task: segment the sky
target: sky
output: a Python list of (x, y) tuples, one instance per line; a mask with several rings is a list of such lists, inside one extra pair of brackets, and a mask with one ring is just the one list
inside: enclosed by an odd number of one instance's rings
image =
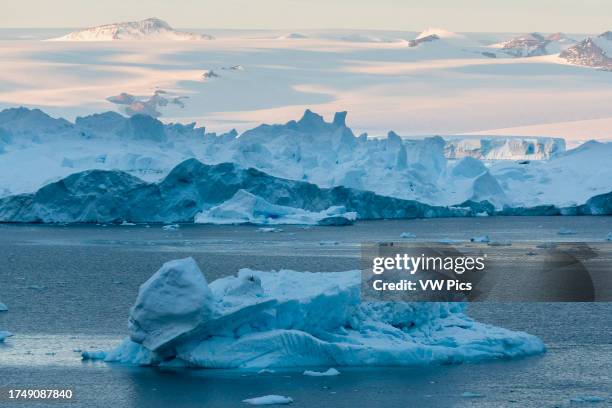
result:
[(159, 17), (177, 28), (285, 29), (379, 29), (417, 31), (433, 26), (461, 32), (540, 32), (597, 33), (612, 29), (612, 0), (373, 0), (103, 0), (0, 0), (0, 28), (68, 28), (85, 27), (113, 22), (139, 20), (150, 17)]

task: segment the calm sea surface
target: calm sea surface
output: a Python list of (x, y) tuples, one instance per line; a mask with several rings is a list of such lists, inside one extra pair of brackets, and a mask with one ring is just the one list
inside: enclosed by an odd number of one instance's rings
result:
[[(341, 376), (316, 378), (301, 376), (301, 371), (291, 370), (262, 375), (240, 371), (137, 368), (81, 361), (78, 350), (111, 348), (126, 334), (126, 319), (139, 287), (166, 260), (194, 256), (209, 281), (246, 267), (265, 270), (284, 268), (313, 271), (339, 271), (359, 268), (360, 241), (397, 240), (402, 232), (413, 232), (418, 240), (463, 239), (485, 234), (498, 241), (602, 241), (612, 229), (612, 217), (492, 217), (484, 218), (360, 222), (350, 227), (282, 227), (282, 232), (262, 233), (252, 226), (183, 226), (177, 231), (163, 231), (160, 226), (56, 226), (0, 225), (0, 300), (8, 305), (10, 311), (0, 314), (0, 328), (16, 334), (0, 347), (0, 396), (8, 388), (73, 388), (76, 400), (66, 406), (135, 407), (238, 407), (243, 399), (268, 394), (292, 396), (296, 407), (369, 407), (386, 406), (409, 407), (464, 406), (553, 407), (576, 406), (570, 399), (580, 395), (595, 395), (606, 399), (594, 406), (612, 406), (612, 303), (545, 303), (471, 304), (469, 314), (482, 321), (539, 335), (547, 345), (549, 351), (543, 356), (519, 360), (448, 366), (408, 368), (340, 368)], [(574, 236), (557, 235), (561, 227), (576, 231)], [(27, 406), (23, 403), (11, 403), (0, 398), (0, 406)], [(464, 391), (483, 395), (478, 398), (463, 398)], [(58, 408), (62, 403), (34, 403)]]

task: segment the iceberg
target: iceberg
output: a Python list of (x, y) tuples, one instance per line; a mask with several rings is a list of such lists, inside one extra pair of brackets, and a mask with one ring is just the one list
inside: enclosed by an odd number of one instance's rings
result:
[(302, 375), (309, 376), (317, 377), (328, 376), (336, 376), (340, 374), (340, 373), (337, 369), (333, 368), (329, 368), (329, 369), (323, 372), (316, 371), (310, 370), (305, 370)]
[[(167, 200), (162, 207), (176, 203), (190, 217), (230, 199), (241, 188), (272, 203), (318, 212), (334, 205), (345, 205), (348, 211), (358, 211), (356, 199), (345, 190), (371, 192), (361, 200), (377, 195), (435, 206), (449, 207), (458, 203), (487, 201), (492, 208), (485, 211), (490, 215), (506, 206), (508, 215), (559, 215), (565, 206), (572, 213), (600, 215), (612, 213), (610, 190), (612, 143), (587, 142), (569, 151), (562, 139), (539, 137), (462, 136), (407, 138), (390, 131), (385, 137), (356, 136), (346, 122), (347, 112), (337, 112), (330, 122), (308, 109), (301, 118), (281, 124), (264, 124), (240, 134), (235, 130), (218, 135), (194, 124), (164, 123), (153, 117), (137, 113), (128, 118), (113, 111), (81, 117), (72, 122), (51, 117), (38, 109), (12, 108), (0, 112), (0, 195), (31, 194), (59, 180), (81, 179), (84, 187), (95, 174), (85, 177), (84, 171), (101, 170), (134, 176), (162, 188), (147, 186), (155, 200)], [(312, 192), (300, 183), (306, 183), (335, 194), (321, 206), (307, 206), (295, 200), (297, 193), (275, 196), (260, 185), (256, 189), (253, 183), (260, 181), (254, 172), (246, 175), (238, 171), (227, 171), (229, 182), (212, 174), (227, 168), (229, 163), (240, 169), (256, 169), (275, 184), (294, 185), (304, 197)], [(111, 99), (128, 108), (130, 103), (155, 105), (181, 103), (158, 89), (149, 99), (124, 93)], [(166, 189), (176, 195), (182, 186), (189, 190), (190, 197), (182, 203), (164, 195)], [(157, 208), (148, 221), (166, 222), (164, 208)], [(395, 209), (386, 205), (380, 206), (389, 214), (368, 216), (364, 218), (394, 218)], [(203, 203), (196, 195), (200, 192), (213, 192), (219, 196)], [(201, 183), (186, 173), (188, 169), (203, 177), (212, 176)], [(200, 169), (190, 161), (210, 164), (210, 171)], [(29, 203), (14, 204), (30, 213)], [(173, 173), (182, 175), (170, 178), (175, 186), (164, 180)], [(205, 188), (204, 183), (220, 188), (215, 191)], [(128, 191), (116, 195), (134, 196)], [(136, 191), (146, 195), (144, 186)], [(440, 216), (440, 212), (434, 210), (432, 216)]]
[(292, 403), (293, 399), (289, 397), (277, 395), (265, 395), (267, 396), (256, 397), (248, 399), (241, 401), (250, 405), (278, 405), (283, 404), (283, 405)]
[(173, 365), (206, 368), (225, 368), (268, 369), (280, 367), (336, 366), (396, 366), (457, 363), (521, 357), (543, 353), (546, 347), (537, 337), (521, 332), (507, 330), (474, 321), (465, 314), (466, 305), (461, 303), (441, 303), (373, 302), (362, 301), (360, 296), (361, 274), (358, 270), (342, 272), (318, 273), (283, 270), (270, 272), (242, 269), (237, 275), (220, 278), (208, 284), (192, 257), (168, 262), (140, 287), (137, 299), (130, 313), (128, 327), (129, 336), (115, 350), (89, 355), (104, 361), (146, 366)]
[[(249, 217), (273, 222), (274, 216), (284, 214), (286, 222), (290, 217), (294, 223), (317, 220), (320, 225), (342, 225), (355, 218), (364, 219), (461, 216), (470, 215), (470, 209), (452, 208), (432, 206), (415, 201), (382, 196), (366, 191), (344, 187), (322, 188), (314, 184), (278, 178), (252, 168), (246, 169), (232, 163), (207, 165), (195, 159), (188, 159), (176, 166), (164, 179), (157, 183), (148, 183), (125, 172), (114, 170), (89, 170), (73, 174), (63, 179), (46, 185), (33, 194), (22, 194), (0, 198), (0, 222), (34, 222), (55, 223), (68, 222), (113, 223), (131, 222), (135, 223), (156, 222), (168, 223), (193, 222), (197, 214), (202, 223), (208, 215), (216, 222), (231, 216), (248, 223)], [(250, 209), (239, 206), (250, 205)]]
[(480, 398), (484, 397), (484, 395), (479, 393), (468, 391), (464, 392), (460, 395), (464, 398)]
[(344, 206), (334, 206), (322, 211), (314, 212), (292, 207), (273, 204), (262, 198), (241, 189), (230, 199), (195, 216), (194, 223), (215, 224), (241, 224), (245, 223), (266, 225), (271, 224), (296, 224), (309, 225), (324, 224), (335, 218), (342, 218), (346, 220), (345, 225), (353, 222), (358, 217), (356, 212), (347, 212)]
[(1, 302), (0, 303), (0, 312), (4, 312), (9, 310), (8, 309), (7, 305)]
[(269, 227), (262, 227), (255, 230), (259, 233), (274, 233), (283, 232), (283, 230), (279, 228)]
[(556, 233), (559, 235), (575, 235), (576, 233), (577, 232), (573, 230), (568, 228), (562, 228)]

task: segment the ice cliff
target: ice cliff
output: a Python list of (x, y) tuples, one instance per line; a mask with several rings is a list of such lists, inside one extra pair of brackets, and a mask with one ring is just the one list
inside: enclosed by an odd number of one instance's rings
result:
[(547, 160), (565, 152), (566, 148), (564, 139), (559, 138), (541, 137), (521, 137), (483, 136), (478, 138), (474, 137), (470, 138), (466, 137), (449, 138), (445, 144), (445, 156), (450, 159), (460, 159), (464, 157), (471, 157), (483, 160)]
[(47, 223), (74, 222), (118, 223), (123, 222), (193, 222), (197, 215), (199, 222), (227, 222), (228, 217), (234, 217), (237, 222), (255, 222), (270, 223), (282, 216), (289, 223), (345, 223), (340, 218), (352, 221), (356, 217), (363, 219), (466, 216), (470, 210), (432, 206), (413, 201), (382, 196), (371, 192), (342, 187), (322, 188), (310, 183), (276, 178), (253, 168), (245, 169), (230, 163), (207, 165), (191, 158), (178, 165), (160, 183), (148, 183), (121, 171), (89, 170), (71, 175), (57, 182), (48, 184), (34, 193), (0, 198), (0, 222), (43, 222)]
[(537, 337), (476, 322), (466, 316), (464, 303), (423, 303), (361, 302), (360, 297), (360, 272), (315, 273), (290, 271), (266, 272), (243, 269), (237, 275), (219, 279), (209, 284), (192, 258), (167, 262), (140, 288), (136, 302), (131, 310), (128, 327), (129, 335), (119, 347), (108, 352), (85, 352), (82, 357), (139, 365), (181, 365), (206, 368), (248, 368), (326, 366), (390, 366), (457, 363), (528, 356), (545, 352), (545, 347)]

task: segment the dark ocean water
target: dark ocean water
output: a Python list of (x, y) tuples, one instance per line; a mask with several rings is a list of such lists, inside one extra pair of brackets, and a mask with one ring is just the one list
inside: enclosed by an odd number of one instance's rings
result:
[[(337, 271), (359, 268), (360, 241), (397, 240), (401, 232), (414, 232), (419, 240), (462, 239), (485, 234), (498, 241), (602, 241), (612, 229), (612, 217), (495, 217), (485, 218), (362, 222), (347, 228), (327, 227), (310, 228), (286, 227), (279, 233), (261, 233), (253, 226), (183, 226), (176, 232), (163, 231), (160, 226), (34, 226), (0, 225), (0, 300), (9, 306), (9, 312), (0, 313), (0, 328), (16, 334), (0, 347), (0, 395), (8, 388), (72, 388), (76, 399), (67, 406), (134, 407), (237, 407), (243, 399), (268, 394), (288, 395), (295, 400), (293, 406), (376, 407), (498, 406), (521, 407), (577, 406), (569, 400), (579, 395), (596, 395), (607, 399), (593, 406), (606, 406), (612, 403), (612, 303), (482, 303), (470, 305), (469, 314), (482, 321), (539, 335), (549, 348), (545, 355), (521, 360), (447, 366), (404, 368), (340, 368), (341, 376), (316, 378), (302, 376), (300, 371), (292, 370), (263, 375), (238, 371), (136, 368), (81, 361), (78, 350), (108, 348), (118, 343), (126, 332), (126, 318), (139, 286), (167, 260), (189, 256), (195, 257), (208, 280), (234, 273), (244, 267), (266, 270), (285, 268), (315, 271)], [(577, 231), (573, 236), (561, 236), (556, 233), (563, 227)], [(478, 398), (463, 398), (464, 391), (483, 395)], [(0, 406), (13, 406), (0, 397)], [(34, 406), (62, 406), (57, 402)]]

